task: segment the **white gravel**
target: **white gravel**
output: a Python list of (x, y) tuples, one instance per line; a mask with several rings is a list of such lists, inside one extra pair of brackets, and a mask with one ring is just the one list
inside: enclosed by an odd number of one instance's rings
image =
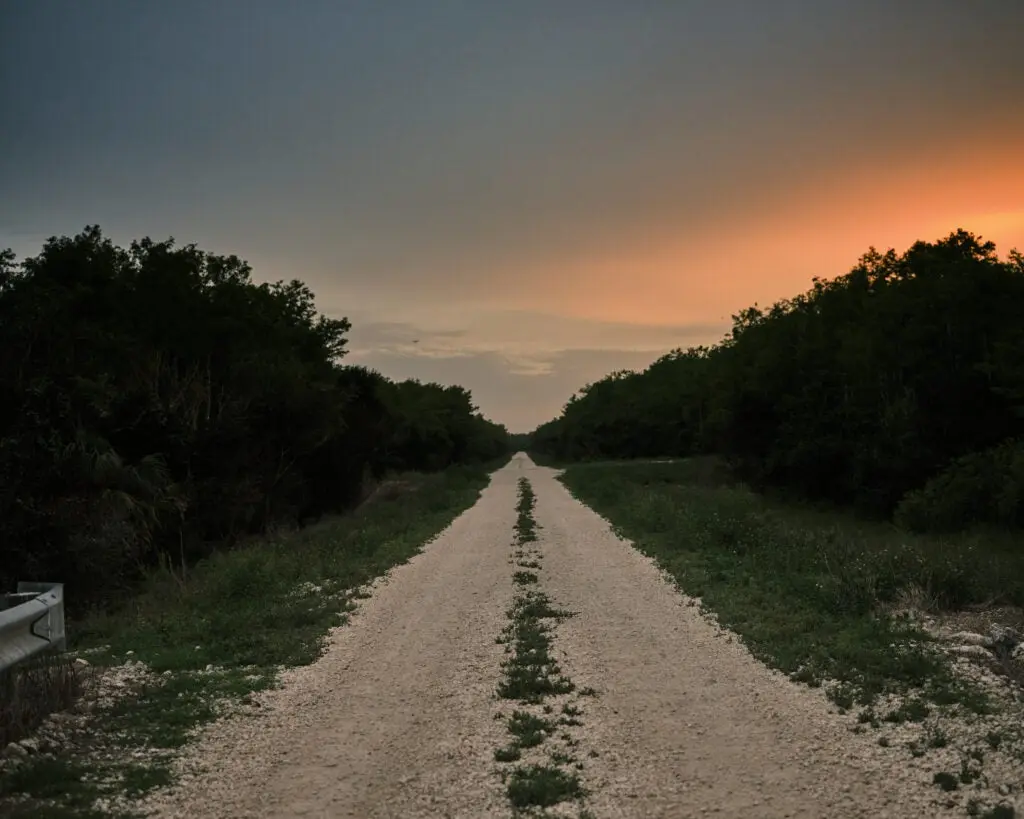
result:
[(515, 473), (507, 469), (497, 472), (479, 500), (419, 554), (378, 581), (347, 624), (332, 631), (328, 652), (315, 664), (285, 672), (282, 688), (260, 694), (257, 714), (221, 720), (204, 733), (177, 766), (184, 776), (179, 787), (152, 796), (140, 807), (162, 817), (360, 817), (473, 817), (504, 815), (507, 801), (494, 771), (493, 752), (505, 739), (505, 727), (493, 718), (493, 694), (504, 649), (494, 641), (505, 624), (512, 593), (508, 550), (515, 518)]
[(525, 475), (533, 484), (543, 560), (539, 583), (555, 605), (580, 613), (557, 626), (554, 651), (576, 687), (596, 687), (599, 696), (580, 699), (585, 712), (579, 729), (588, 807), (595, 817), (931, 817), (952, 815), (931, 779), (935, 766), (910, 758), (905, 750), (880, 748), (875, 735), (850, 733), (849, 719), (834, 714), (821, 692), (799, 686), (755, 661), (741, 644), (699, 614), (649, 560), (614, 535), (605, 521), (568, 495), (551, 470), (536, 467), (521, 453), (496, 474), (478, 502), (412, 561), (395, 569), (360, 606), (350, 623), (333, 631), (328, 652), (316, 664), (285, 673), (283, 688), (261, 694), (257, 715), (225, 718), (208, 728), (178, 764), (184, 778), (176, 788), (152, 795), (142, 807), (162, 817), (503, 817), (511, 814), (492, 754), (509, 740), (504, 724), (494, 719), (503, 648), (497, 642), (513, 592), (509, 550), (515, 518), (516, 480)]

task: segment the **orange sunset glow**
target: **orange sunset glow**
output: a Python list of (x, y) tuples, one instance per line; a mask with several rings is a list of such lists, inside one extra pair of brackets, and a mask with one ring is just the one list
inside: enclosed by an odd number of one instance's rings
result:
[[(301, 278), (312, 288), (322, 311), (352, 319), (349, 359), (392, 376), (466, 384), (488, 415), (522, 431), (552, 417), (579, 386), (615, 369), (643, 367), (671, 348), (716, 342), (739, 309), (797, 295), (819, 277), (844, 274), (869, 247), (900, 250), (963, 227), (996, 242), (1001, 255), (1024, 245), (1024, 105), (1018, 5), (992, 1), (981, 11), (965, 5), (935, 3), (924, 16), (916, 4), (826, 4), (772, 11), (769, 3), (738, 10), (725, 4), (604, 5), (584, 11), (492, 7), (467, 16), (407, 8), (394, 29), (383, 11), (320, 11), (250, 31), (213, 8), (189, 25), (191, 46), (208, 72), (180, 71), (174, 40), (153, 39), (145, 67), (115, 30), (150, 32), (143, 15), (80, 19), (53, 34), (64, 63), (44, 64), (27, 33), (6, 56), (26, 79), (5, 108), (19, 128), (5, 132), (1, 155), (22, 158), (2, 182), (0, 245), (30, 255), (48, 235), (98, 221), (116, 239), (170, 235), (248, 259), (258, 280)], [(58, 114), (110, 79), (86, 58), (87, 41), (132, 79), (87, 112)], [(277, 31), (264, 59), (258, 29)], [(245, 58), (223, 62), (224, 41)]]
[[(695, 322), (712, 315), (724, 320), (739, 309), (755, 302), (764, 305), (808, 289), (813, 276), (831, 277), (846, 272), (869, 247), (904, 249), (918, 239), (936, 239), (961, 226), (994, 242), (1003, 257), (1011, 248), (1024, 248), (1024, 144), (987, 150), (982, 146), (966, 155), (932, 156), (900, 166), (865, 167), (822, 171), (813, 182), (776, 192), (776, 200), (757, 200), (756, 207), (737, 206), (734, 218), (695, 227), (662, 228), (656, 233), (594, 238), (593, 247), (530, 271), (550, 306), (575, 317), (665, 325)], [(699, 277), (685, 275), (690, 271), (700, 271)]]

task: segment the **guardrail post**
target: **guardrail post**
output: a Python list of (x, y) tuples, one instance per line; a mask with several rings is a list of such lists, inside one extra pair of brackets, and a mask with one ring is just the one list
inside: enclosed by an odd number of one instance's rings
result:
[(6, 595), (5, 604), (15, 603), (11, 607), (0, 610), (0, 672), (28, 658), (52, 650), (60, 651), (66, 649), (66, 640), (63, 583), (20, 582), (16, 595)]

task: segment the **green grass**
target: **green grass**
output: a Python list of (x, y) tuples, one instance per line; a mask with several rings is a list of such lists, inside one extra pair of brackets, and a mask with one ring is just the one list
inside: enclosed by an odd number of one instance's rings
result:
[(570, 693), (574, 686), (563, 674), (551, 651), (552, 645), (551, 630), (547, 620), (564, 619), (569, 613), (554, 609), (546, 595), (538, 591), (530, 591), (516, 598), (508, 614), (511, 622), (506, 631), (506, 642), (511, 645), (512, 655), (504, 666), (504, 677), (499, 683), (497, 691), (499, 697), (537, 705), (547, 696)]
[[(555, 707), (543, 701), (549, 697), (570, 694), (576, 687), (563, 673), (552, 655), (552, 622), (574, 615), (554, 608), (547, 596), (537, 587), (541, 579), (536, 572), (516, 571), (512, 578), (518, 589), (508, 614), (509, 624), (497, 642), (505, 644), (510, 657), (503, 665), (503, 676), (498, 685), (498, 696), (538, 708), (545, 715), (552, 715)], [(558, 766), (574, 765), (578, 769), (584, 767), (569, 752), (549, 748), (547, 764), (521, 764), (503, 774), (507, 795), (515, 815), (529, 814), (568, 800), (582, 800), (585, 795), (577, 774)], [(580, 725), (581, 709), (566, 703), (562, 709), (563, 715), (557, 719), (518, 709), (505, 719), (511, 739), (508, 745), (495, 751), (494, 760), (503, 763), (520, 762), (524, 750), (539, 747), (562, 725)], [(535, 546), (537, 526), (533, 514), (536, 499), (528, 478), (518, 480), (517, 518), (512, 552), (520, 564), (539, 568), (539, 552)], [(571, 736), (562, 732), (567, 749), (576, 744)], [(588, 815), (580, 805), (580, 816)]]
[(581, 798), (584, 794), (580, 780), (576, 774), (566, 772), (555, 766), (535, 764), (518, 768), (512, 771), (507, 787), (507, 795), (514, 808), (518, 810), (535, 807), (549, 807), (562, 802)]
[(515, 527), (516, 543), (521, 547), (525, 544), (537, 541), (536, 524), (533, 514), (536, 498), (529, 480), (525, 478), (519, 478), (518, 485), (517, 520)]
[[(299, 532), (261, 540), (219, 553), (190, 570), (185, 580), (167, 571), (152, 573), (143, 591), (119, 612), (98, 615), (70, 624), (74, 649), (105, 647), (87, 656), (93, 665), (113, 665), (139, 659), (160, 676), (151, 684), (100, 716), (84, 738), (85, 752), (68, 751), (53, 760), (35, 758), (12, 774), (0, 775), (0, 816), (13, 809), (14, 794), (29, 794), (34, 816), (88, 817), (94, 798), (114, 793), (138, 795), (167, 781), (169, 759), (196, 727), (216, 717), (218, 701), (239, 702), (252, 693), (275, 685), (279, 668), (313, 663), (321, 654), (328, 629), (340, 623), (352, 605), (346, 591), (367, 583), (411, 557), (475, 500), (489, 479), (483, 469), (457, 468), (435, 475), (402, 475), (410, 491), (368, 504), (349, 515), (329, 519)], [(132, 762), (133, 751), (155, 749), (155, 757)]]
[[(915, 690), (927, 701), (943, 705), (958, 704), (983, 712), (988, 706), (984, 696), (957, 679), (924, 633), (883, 613), (905, 593), (916, 590), (938, 606), (1020, 599), (1024, 592), (1024, 550), (1008, 551), (1000, 541), (982, 543), (976, 536), (943, 541), (912, 536), (886, 524), (862, 521), (836, 511), (824, 511), (771, 501), (729, 481), (727, 474), (704, 458), (672, 463), (626, 462), (571, 466), (562, 477), (564, 484), (671, 574), (684, 592), (699, 598), (723, 626), (737, 632), (756, 656), (810, 686), (830, 681), (829, 695), (843, 708), (873, 704), (879, 695)], [(910, 706), (890, 719), (918, 719), (920, 706)]]
[(499, 749), (494, 752), (494, 758), (496, 762), (507, 763), (517, 761), (521, 758), (521, 750), (519, 746), (513, 743), (508, 746)]
[(1013, 807), (1005, 805), (998, 805), (982, 813), (977, 814), (983, 819), (1015, 819), (1016, 813)]
[[(546, 595), (539, 590), (532, 589), (518, 592), (508, 613), (509, 623), (499, 641), (509, 645), (511, 656), (503, 665), (504, 677), (499, 683), (497, 692), (499, 697), (537, 705), (546, 696), (567, 693), (573, 690), (572, 683), (561, 674), (559, 666), (551, 654), (552, 641), (549, 621), (567, 618), (571, 613), (555, 609)], [(535, 497), (528, 479), (520, 478), (518, 482), (517, 517), (513, 550), (527, 555), (524, 549), (537, 540), (533, 512)], [(519, 586), (533, 585), (539, 582), (537, 573), (518, 571), (513, 574), (513, 581)]]
[(515, 737), (515, 741), (519, 748), (527, 748), (534, 747), (542, 743), (546, 734), (550, 734), (554, 727), (554, 723), (525, 711), (516, 710), (508, 720), (508, 730)]

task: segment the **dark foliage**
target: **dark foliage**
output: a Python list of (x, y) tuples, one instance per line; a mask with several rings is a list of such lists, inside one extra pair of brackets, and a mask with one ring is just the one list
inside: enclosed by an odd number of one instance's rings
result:
[[(1024, 434), (1024, 258), (1016, 250), (1000, 261), (993, 244), (960, 229), (939, 242), (918, 242), (904, 253), (869, 251), (849, 273), (831, 281), (815, 279), (810, 291), (765, 310), (754, 306), (734, 316), (732, 332), (715, 347), (673, 351), (641, 373), (616, 373), (586, 387), (569, 401), (560, 417), (534, 431), (530, 447), (539, 454), (564, 460), (688, 455), (699, 452), (725, 454), (743, 477), (757, 486), (786, 487), (808, 497), (853, 504), (879, 514), (890, 514), (907, 492), (929, 486), (907, 501), (906, 517), (947, 528), (985, 520), (1020, 523), (1020, 442), (993, 449)], [(948, 490), (957, 494), (957, 508), (937, 517), (922, 506), (942, 507)], [(981, 502), (979, 494), (1016, 480), (1015, 489), (1000, 491), (998, 503)], [(988, 450), (992, 453), (949, 467), (956, 460)], [(948, 468), (955, 471), (938, 482), (927, 483)]]
[(507, 430), (480, 417), (466, 389), (414, 382), (393, 383), (374, 371), (341, 365), (349, 322), (317, 314), (311, 290), (299, 281), (255, 284), (245, 261), (146, 238), (118, 248), (93, 225), (74, 237), (50, 238), (38, 256), (18, 263), (10, 250), (0, 254), (0, 588), (18, 579), (61, 580), (83, 595), (105, 594), (129, 585), (142, 568), (160, 560), (187, 564), (209, 553), (214, 546), (281, 522), (305, 522), (358, 503), (371, 480), (390, 470), (440, 470), (454, 464), (490, 461), (508, 450)]

